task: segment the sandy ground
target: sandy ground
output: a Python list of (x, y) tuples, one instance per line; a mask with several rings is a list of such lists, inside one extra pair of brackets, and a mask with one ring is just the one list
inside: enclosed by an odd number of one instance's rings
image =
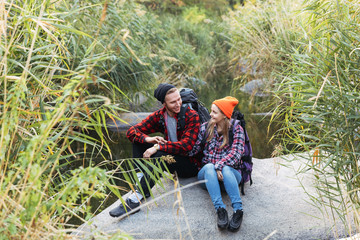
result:
[[(337, 229), (340, 236), (334, 237), (332, 223), (322, 214), (318, 208), (313, 206), (298, 179), (302, 179), (302, 184), (309, 192), (314, 191), (313, 182), (310, 175), (304, 175), (296, 176), (295, 169), (303, 167), (297, 162), (287, 167), (280, 165), (286, 162), (280, 158), (272, 159), (253, 159), (254, 164), (253, 175), (253, 185), (246, 184), (245, 189), (246, 195), (242, 196), (244, 211), (244, 217), (241, 229), (237, 232), (219, 231), (216, 225), (216, 214), (208, 193), (197, 184), (196, 178), (184, 179), (179, 179), (180, 184), (176, 187), (172, 181), (166, 181), (165, 190), (154, 186), (155, 199), (149, 199), (141, 207), (141, 211), (124, 218), (111, 218), (108, 212), (120, 203), (118, 201), (98, 215), (91, 221), (91, 225), (83, 225), (77, 231), (78, 236), (91, 236), (94, 232), (99, 231), (109, 234), (119, 231), (125, 232), (137, 239), (205, 239), (209, 240), (216, 239), (277, 239), (281, 240), (292, 239), (337, 239), (347, 235), (342, 229)], [(232, 211), (229, 198), (224, 194), (224, 201), (230, 216)], [(285, 158), (292, 159), (293, 155)]]

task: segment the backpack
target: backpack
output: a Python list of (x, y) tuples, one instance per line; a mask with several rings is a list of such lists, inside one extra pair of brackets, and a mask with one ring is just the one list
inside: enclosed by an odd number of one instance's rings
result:
[[(229, 130), (229, 145), (232, 145), (235, 131), (237, 125), (240, 124), (244, 131), (245, 139), (244, 149), (244, 153), (242, 157), (241, 158), (240, 166), (241, 174), (242, 178), (240, 183), (242, 196), (243, 195), (245, 195), (244, 188), (244, 184), (249, 181), (251, 186), (253, 182), (251, 175), (253, 166), (252, 157), (252, 149), (248, 134), (247, 133), (245, 126), (246, 125), (245, 121), (244, 116), (241, 112), (237, 111), (234, 111), (230, 120), (231, 126)], [(204, 147), (206, 142), (206, 138), (205, 136), (202, 140), (201, 145), (203, 149)]]
[(177, 126), (181, 129), (185, 129), (185, 113), (188, 107), (189, 107), (197, 112), (199, 116), (200, 120), (200, 124), (206, 122), (210, 119), (210, 115), (208, 110), (204, 105), (198, 98), (196, 94), (193, 89), (188, 88), (184, 88), (180, 90), (180, 95), (182, 99), (182, 104), (181, 109), (178, 115), (178, 119), (179, 125)]
[(245, 121), (244, 116), (240, 111), (234, 111), (231, 118), (232, 118), (233, 123), (232, 124), (232, 131), (229, 131), (229, 138), (230, 144), (232, 144), (234, 135), (235, 128), (237, 124), (240, 124), (244, 131), (245, 139), (244, 149), (244, 153), (242, 157), (241, 156), (241, 161), (240, 166), (242, 178), (240, 183), (242, 196), (243, 195), (245, 195), (244, 190), (244, 184), (249, 181), (251, 186), (253, 182), (251, 175), (253, 166), (252, 157), (252, 149), (248, 134), (247, 133), (245, 126), (246, 125)]

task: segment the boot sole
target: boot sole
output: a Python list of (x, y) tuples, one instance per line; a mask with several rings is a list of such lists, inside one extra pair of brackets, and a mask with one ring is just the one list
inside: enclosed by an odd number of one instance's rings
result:
[(219, 229), (223, 230), (227, 228), (228, 226), (228, 222), (227, 224), (221, 225), (219, 224), (217, 225)]
[(241, 225), (241, 223), (238, 227), (234, 227), (230, 225), (228, 226), (228, 230), (232, 232), (235, 232), (239, 230)]

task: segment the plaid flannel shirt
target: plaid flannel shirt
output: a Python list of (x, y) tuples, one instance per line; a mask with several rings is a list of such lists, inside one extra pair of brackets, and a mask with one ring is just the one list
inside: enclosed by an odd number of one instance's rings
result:
[[(177, 129), (177, 134), (178, 142), (173, 142), (169, 141), (164, 144), (159, 144), (160, 150), (166, 152), (170, 154), (175, 154), (179, 155), (188, 156), (188, 152), (192, 149), (198, 136), (200, 124), (200, 120), (197, 112), (191, 109), (188, 109), (185, 114), (185, 129), (181, 130)], [(141, 122), (131, 127), (127, 132), (127, 136), (130, 141), (135, 142), (141, 143), (145, 143), (145, 138), (148, 137), (148, 134), (159, 132), (163, 133), (166, 140), (168, 140), (168, 134), (166, 126), (161, 123), (160, 118), (166, 119), (164, 115), (166, 110), (164, 106), (163, 108), (152, 113), (146, 118)], [(177, 117), (177, 113), (174, 118), (178, 121)], [(194, 159), (190, 159), (194, 162), (198, 162)], [(166, 124), (165, 121), (164, 119), (164, 124)]]
[[(239, 170), (241, 157), (243, 155), (244, 151), (245, 137), (243, 128), (238, 124), (235, 129), (233, 143), (230, 147), (227, 143), (221, 150), (220, 147), (223, 141), (223, 136), (219, 136), (215, 125), (214, 133), (214, 137), (208, 142), (206, 142), (203, 151), (204, 156), (201, 163), (202, 166), (208, 163), (212, 163), (215, 165), (215, 169), (221, 171), (224, 166), (229, 166), (235, 169)], [(201, 125), (199, 134), (196, 142), (192, 150), (188, 155), (193, 156), (201, 151), (201, 144), (202, 140), (205, 135), (207, 123)]]

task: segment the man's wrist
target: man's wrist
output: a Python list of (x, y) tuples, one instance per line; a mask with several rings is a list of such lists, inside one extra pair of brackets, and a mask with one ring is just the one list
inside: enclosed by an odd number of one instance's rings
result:
[(160, 150), (160, 145), (159, 144), (156, 144), (153, 146), (157, 151)]

